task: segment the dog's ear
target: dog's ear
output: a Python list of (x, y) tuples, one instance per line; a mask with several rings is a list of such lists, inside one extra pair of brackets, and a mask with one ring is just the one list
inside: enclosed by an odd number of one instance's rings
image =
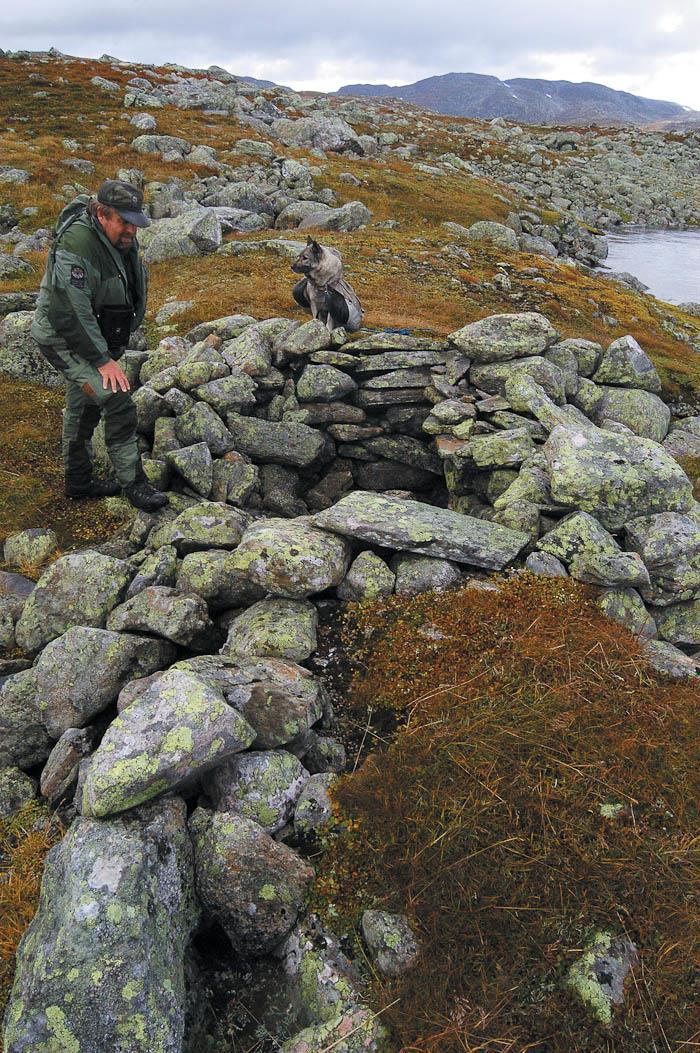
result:
[(317, 241), (312, 239), (311, 244), (312, 253), (316, 256), (321, 256), (323, 252), (323, 249)]
[(307, 235), (307, 247), (311, 246), (315, 243), (314, 242), (313, 238), (309, 235)]

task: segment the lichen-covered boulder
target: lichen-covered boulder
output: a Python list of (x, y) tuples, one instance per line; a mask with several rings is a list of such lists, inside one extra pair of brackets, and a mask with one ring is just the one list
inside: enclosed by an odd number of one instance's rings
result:
[(625, 532), (628, 547), (640, 555), (649, 572), (651, 584), (640, 591), (647, 602), (660, 606), (700, 599), (700, 521), (696, 515), (685, 515), (669, 512), (655, 515), (643, 516), (628, 523)]
[(125, 599), (128, 600), (135, 596), (149, 586), (171, 586), (175, 584), (178, 568), (177, 550), (172, 545), (163, 545), (150, 554), (139, 553), (146, 556), (139, 564), (137, 572), (126, 592)]
[(33, 566), (39, 566), (58, 550), (58, 539), (54, 530), (39, 528), (31, 528), (8, 536), (4, 544), (4, 558), (6, 563), (16, 566), (24, 565)]
[(118, 1050), (122, 1053), (180, 1053), (185, 1031), (185, 954), (197, 917), (193, 884), (192, 851), (187, 831), (185, 804), (175, 797), (108, 823), (80, 817), (46, 859), (38, 911), (19, 947), (15, 980), (7, 1011), (4, 1036), (6, 1053), (53, 1051), (63, 1053), (95, 1053), (102, 1050)]
[(213, 479), (213, 461), (209, 447), (205, 442), (201, 442), (166, 453), (166, 460), (192, 489), (198, 494), (205, 498), (209, 496), (212, 489)]
[(415, 963), (419, 954), (418, 941), (406, 916), (378, 910), (365, 910), (361, 920), (361, 930), (370, 955), (380, 972), (388, 976), (398, 976), (409, 970)]
[(280, 1048), (280, 1053), (324, 1053), (331, 1049), (336, 1053), (384, 1053), (390, 1048), (386, 1029), (377, 1018), (377, 1014), (367, 1008), (356, 1005), (345, 1012), (340, 1012), (323, 1022), (311, 1025), (284, 1042)]
[(486, 363), (472, 366), (469, 374), (470, 382), (479, 389), (491, 394), (505, 395), (507, 382), (514, 376), (530, 376), (557, 405), (563, 405), (566, 397), (564, 374), (558, 366), (542, 356), (529, 356), (512, 361)]
[(77, 625), (103, 627), (110, 612), (121, 600), (133, 576), (133, 570), (126, 562), (92, 551), (86, 551), (61, 557), (44, 572), (26, 603), (16, 627), (17, 644), (25, 651), (33, 654), (71, 627)]
[(156, 221), (144, 234), (144, 257), (149, 264), (178, 257), (199, 256), (216, 251), (222, 240), (221, 222), (214, 209), (197, 208), (186, 212), (177, 217)]
[(249, 522), (245, 513), (220, 502), (201, 501), (179, 513), (174, 519), (166, 523), (149, 537), (149, 545), (156, 547), (166, 544), (171, 544), (176, 548), (179, 555), (184, 556), (189, 553), (213, 548), (224, 549), (233, 549), (237, 547)]
[(246, 574), (250, 580), (273, 596), (302, 599), (337, 585), (343, 580), (349, 564), (350, 548), (345, 540), (335, 537), (304, 523), (282, 519), (272, 519), (253, 524), (246, 530), (231, 561), (231, 566)]
[(275, 657), (297, 662), (305, 661), (316, 649), (317, 643), (316, 633), (318, 620), (316, 609), (309, 601), (277, 598), (259, 600), (231, 622), (227, 639), (221, 650), (224, 655)]
[(637, 960), (637, 950), (626, 935), (614, 937), (608, 932), (600, 932), (590, 941), (582, 957), (570, 967), (566, 975), (566, 985), (574, 991), (593, 1016), (604, 1025), (612, 1023), (613, 1007), (624, 1003), (624, 981)]
[(178, 439), (182, 447), (190, 447), (202, 442), (206, 443), (213, 456), (219, 457), (236, 447), (236, 442), (222, 420), (211, 406), (204, 402), (197, 402), (183, 413), (176, 417), (175, 428)]
[(175, 658), (175, 649), (164, 641), (76, 625), (47, 645), (40, 655), (35, 666), (37, 700), (42, 719), (49, 734), (57, 740), (67, 729), (84, 727), (95, 716), (115, 701), (123, 686), (130, 680), (148, 675), (169, 665)]
[(92, 727), (85, 728), (70, 728), (64, 732), (54, 747), (41, 773), (40, 788), (41, 795), (49, 800), (52, 806), (71, 799), (77, 784), (80, 763), (93, 752), (98, 740), (97, 728)]
[(218, 415), (223, 417), (230, 412), (240, 413), (242, 410), (254, 407), (256, 402), (255, 394), (257, 386), (254, 379), (237, 368), (232, 375), (212, 380), (197, 387), (194, 393), (196, 397), (210, 405)]
[(286, 935), (295, 923), (314, 875), (313, 869), (288, 847), (275, 841), (256, 823), (234, 813), (222, 812), (211, 814), (198, 807), (189, 822), (194, 846), (197, 890), (204, 907), (222, 926), (238, 953), (257, 956), (269, 953)]
[(674, 645), (668, 642), (659, 640), (647, 640), (644, 649), (644, 656), (648, 664), (656, 671), (663, 675), (678, 679), (694, 678), (700, 676), (700, 658), (688, 656)]
[(141, 632), (148, 633), (185, 646), (189, 644), (210, 626), (207, 604), (200, 596), (193, 594), (184, 594), (166, 586), (149, 586), (111, 612), (107, 624), (109, 629), (118, 633), (131, 632)]
[(555, 427), (543, 448), (549, 470), (552, 497), (566, 506), (589, 512), (608, 530), (617, 531), (633, 518), (659, 512), (685, 512), (693, 506), (692, 486), (680, 466), (655, 442), (632, 435), (615, 434), (595, 428), (560, 427)]
[(300, 842), (310, 842), (331, 829), (336, 821), (333, 809), (333, 804), (329, 792), (337, 777), (333, 772), (319, 772), (308, 778), (299, 795), (294, 812), (294, 833)]
[(592, 378), (596, 384), (611, 385), (640, 389), (657, 394), (661, 393), (661, 382), (657, 372), (650, 359), (631, 335), (627, 335), (614, 340), (603, 353), (598, 367)]
[(534, 312), (493, 315), (472, 323), (450, 334), (448, 340), (476, 363), (502, 362), (507, 360), (539, 355), (558, 340), (558, 334), (546, 317)]
[(255, 733), (246, 720), (225, 701), (221, 693), (193, 674), (178, 670), (170, 670), (148, 685), (136, 704), (126, 707), (112, 723), (86, 768), (82, 797), (82, 814), (104, 817), (124, 811), (173, 789), (191, 784), (198, 776), (221, 763), (233, 754), (247, 748), (253, 741)]
[(462, 445), (455, 448), (451, 461), (455, 477), (454, 481), (457, 486), (466, 482), (470, 475), (477, 471), (486, 471), (507, 467), (518, 467), (532, 454), (534, 447), (529, 431), (525, 428), (515, 428), (471, 437)]
[(180, 593), (195, 593), (203, 598), (212, 611), (216, 611), (248, 606), (264, 597), (264, 590), (251, 581), (245, 572), (240, 570), (232, 563), (235, 553), (221, 549), (212, 549), (207, 551), (193, 552), (185, 556), (180, 565), (177, 578), (177, 588)]
[(52, 741), (46, 730), (40, 712), (36, 673), (34, 669), (27, 669), (9, 676), (0, 686), (0, 766), (16, 766), (23, 769), (29, 769), (42, 762), (48, 757), (52, 747)]
[(656, 615), (656, 624), (660, 638), (673, 644), (700, 647), (700, 600), (690, 601), (690, 602), (671, 605), (660, 611)]
[(397, 554), (392, 558), (390, 566), (395, 576), (395, 591), (397, 595), (413, 596), (426, 591), (446, 589), (457, 585), (462, 579), (462, 570), (453, 563), (447, 560), (413, 554)]
[(622, 424), (635, 434), (661, 443), (666, 436), (670, 420), (670, 408), (656, 395), (647, 391), (628, 388), (602, 387), (598, 387), (599, 398), (590, 416), (596, 424), (603, 426), (610, 422)]
[(577, 512), (566, 517), (551, 530), (544, 534), (537, 543), (537, 549), (561, 560), (568, 566), (569, 573), (575, 580), (602, 586), (633, 588), (649, 584), (649, 574), (637, 553), (623, 552), (613, 538), (594, 517), (584, 512)]
[(36, 797), (36, 781), (18, 768), (9, 766), (0, 766), (0, 817), (11, 816)]
[(245, 454), (257, 463), (281, 464), (299, 468), (307, 468), (327, 458), (330, 439), (317, 429), (301, 423), (266, 421), (229, 413), (226, 418), (235, 449)]
[[(56, 388), (63, 386), (63, 377), (50, 364), (40, 351), (38, 345), (31, 335), (30, 331), (34, 316), (34, 311), (20, 310), (7, 314), (0, 322), (0, 371), (12, 377)], [(2, 257), (11, 260), (15, 257)]]
[(218, 812), (232, 812), (252, 820), (270, 834), (274, 834), (284, 826), (294, 814), (295, 805), (304, 786), (310, 778), (309, 773), (292, 753), (284, 750), (246, 752), (233, 758), (206, 777), (204, 786)]
[(358, 490), (314, 516), (312, 521), (319, 527), (352, 539), (357, 539), (401, 551), (410, 551), (491, 569), (501, 569), (516, 556), (529, 541), (527, 534), (444, 509), (420, 503)]
[(330, 365), (307, 365), (296, 384), (297, 398), (302, 402), (331, 402), (345, 397), (357, 389), (357, 384), (348, 374)]
[(466, 230), (465, 237), (470, 241), (484, 241), (498, 248), (517, 252), (519, 248), (518, 237), (513, 229), (503, 224), (494, 221), (482, 220), (474, 223)]
[(359, 554), (353, 562), (344, 579), (338, 587), (337, 592), (339, 599), (354, 602), (363, 602), (386, 597), (393, 593), (395, 582), (395, 574), (379, 556), (368, 550)]
[(603, 613), (612, 620), (624, 626), (636, 635), (645, 638), (650, 638), (656, 636), (656, 625), (653, 618), (647, 610), (638, 592), (631, 587), (621, 589), (607, 589), (600, 594), (596, 601)]

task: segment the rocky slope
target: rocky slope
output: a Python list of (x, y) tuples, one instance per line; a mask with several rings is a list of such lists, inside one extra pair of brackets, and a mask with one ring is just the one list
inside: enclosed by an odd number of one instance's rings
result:
[(532, 124), (643, 124), (657, 120), (685, 117), (689, 108), (674, 103), (648, 99), (612, 89), (600, 84), (525, 78), (513, 78), (503, 81), (494, 76), (470, 73), (450, 73), (424, 79), (408, 85), (362, 84), (343, 85), (338, 91), (339, 95), (400, 98), (419, 106), (445, 114), (483, 119), (503, 117)]

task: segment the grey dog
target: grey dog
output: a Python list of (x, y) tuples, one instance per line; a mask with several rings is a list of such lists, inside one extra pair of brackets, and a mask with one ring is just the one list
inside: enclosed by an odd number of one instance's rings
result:
[(306, 246), (290, 267), (293, 271), (305, 275), (294, 287), (292, 291), (296, 302), (325, 324), (329, 331), (342, 326), (349, 331), (357, 331), (362, 324), (363, 310), (356, 292), (344, 278), (342, 258), (336, 249), (323, 247), (309, 236)]

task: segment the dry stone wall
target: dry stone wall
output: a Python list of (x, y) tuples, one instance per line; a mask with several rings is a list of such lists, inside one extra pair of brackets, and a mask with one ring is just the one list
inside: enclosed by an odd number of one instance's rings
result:
[[(345, 764), (343, 746), (332, 737), (332, 708), (324, 685), (308, 666), (317, 648), (318, 605), (447, 587), (488, 572), (527, 567), (532, 573), (571, 577), (598, 587), (601, 608), (645, 639), (649, 663), (672, 676), (696, 676), (700, 658), (700, 511), (677, 455), (700, 452), (700, 416), (673, 417), (650, 359), (629, 335), (604, 348), (587, 340), (561, 339), (546, 317), (529, 313), (487, 317), (438, 340), (390, 332), (366, 334), (351, 343), (318, 323), (230, 316), (199, 325), (184, 338), (168, 337), (150, 352), (128, 351), (123, 362), (134, 384), (144, 468), (152, 482), (169, 490), (170, 506), (156, 515), (138, 514), (127, 532), (95, 552), (72, 553), (55, 561), (35, 586), (6, 573), (2, 609), (5, 645), (19, 644), (31, 658), (0, 685), (0, 758), (15, 775), (41, 775), (41, 794), (76, 810), (75, 822), (48, 870), (40, 909), (23, 943), (5, 1030), (8, 1051), (50, 1041), (58, 1028), (79, 1052), (103, 1047), (94, 1018), (108, 1020), (124, 1051), (143, 1049), (141, 1024), (128, 1023), (123, 999), (89, 1018), (84, 1005), (99, 1006), (116, 984), (133, 985), (140, 1013), (164, 1035), (162, 1049), (186, 1049), (183, 972), (196, 908), (221, 927), (238, 953), (294, 961), (307, 1009), (284, 1049), (320, 1049), (355, 1021), (366, 1049), (381, 1049), (385, 1035), (361, 1004), (358, 983), (330, 950), (299, 970), (300, 946), (313, 953), (302, 911), (313, 873), (306, 850), (333, 825), (328, 789)], [(156, 1010), (143, 974), (148, 956), (150, 896), (165, 897), (161, 913), (177, 915), (177, 940), (159, 954), (159, 980), (171, 994)], [(127, 916), (132, 944), (112, 987), (82, 974), (97, 930), (108, 946), (118, 942)], [(173, 872), (154, 860), (149, 893), (134, 897), (130, 845), (148, 845), (153, 831), (172, 856)], [(68, 930), (75, 945), (47, 982), (35, 946), (60, 942)], [(50, 546), (50, 535), (34, 530), (7, 540), (7, 558)], [(73, 875), (60, 896), (54, 891), (63, 873)], [(196, 806), (187, 826), (183, 800)]]

